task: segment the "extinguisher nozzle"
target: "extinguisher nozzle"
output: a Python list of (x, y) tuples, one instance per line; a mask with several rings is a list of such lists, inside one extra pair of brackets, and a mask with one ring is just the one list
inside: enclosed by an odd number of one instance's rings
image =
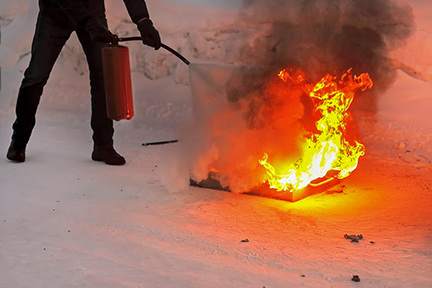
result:
[(113, 45), (118, 45), (119, 43), (119, 39), (118, 35), (114, 34), (113, 35), (112, 34), (113, 38), (111, 42)]

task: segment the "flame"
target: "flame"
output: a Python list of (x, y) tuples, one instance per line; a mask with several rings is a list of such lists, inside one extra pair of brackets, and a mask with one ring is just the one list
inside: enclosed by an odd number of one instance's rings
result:
[(330, 171), (338, 171), (337, 177), (341, 179), (347, 177), (358, 166), (358, 160), (365, 152), (365, 146), (356, 140), (352, 144), (347, 139), (347, 125), (353, 118), (348, 110), (354, 98), (354, 92), (358, 89), (364, 90), (372, 87), (373, 83), (368, 74), (364, 73), (358, 76), (353, 76), (350, 69), (345, 72), (338, 82), (335, 76), (327, 75), (314, 85), (305, 83), (305, 76), (303, 72), (297, 69), (283, 70), (278, 75), (283, 82), (290, 81), (301, 86), (304, 91), (309, 95), (312, 101), (315, 113), (320, 117), (315, 124), (317, 131), (306, 136), (302, 149), (302, 155), (295, 163), (285, 163), (276, 168), (269, 162), (269, 156), (266, 152), (259, 162), (266, 169), (266, 176), (263, 182), (268, 182), (269, 186), (279, 191), (292, 191), (302, 189), (314, 180), (323, 177)]

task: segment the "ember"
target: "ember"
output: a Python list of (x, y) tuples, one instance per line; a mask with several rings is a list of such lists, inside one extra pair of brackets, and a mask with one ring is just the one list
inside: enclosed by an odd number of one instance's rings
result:
[(300, 86), (309, 96), (313, 104), (314, 114), (319, 116), (315, 123), (316, 131), (308, 134), (302, 147), (301, 157), (294, 162), (281, 163), (277, 166), (270, 163), (271, 157), (265, 152), (259, 163), (266, 168), (267, 175), (263, 182), (268, 182), (269, 186), (279, 191), (292, 191), (302, 189), (314, 180), (323, 177), (330, 171), (337, 171), (337, 178), (341, 179), (347, 177), (357, 166), (359, 157), (365, 154), (365, 147), (358, 141), (349, 141), (347, 128), (353, 119), (348, 110), (354, 98), (354, 92), (358, 89), (364, 90), (372, 87), (373, 83), (368, 74), (364, 73), (359, 76), (353, 76), (350, 69), (337, 81), (336, 77), (328, 74), (315, 84), (306, 84), (303, 72), (294, 69), (288, 70), (284, 69), (279, 74), (279, 78), (286, 83), (290, 82)]

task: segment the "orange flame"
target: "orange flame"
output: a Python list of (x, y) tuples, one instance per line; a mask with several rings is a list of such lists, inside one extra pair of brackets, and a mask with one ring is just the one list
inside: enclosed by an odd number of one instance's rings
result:
[(276, 167), (269, 163), (269, 155), (265, 152), (263, 158), (258, 162), (266, 169), (266, 175), (264, 182), (268, 182), (270, 186), (278, 191), (292, 191), (304, 188), (313, 180), (323, 177), (331, 170), (339, 171), (337, 177), (341, 179), (347, 177), (358, 166), (358, 160), (365, 152), (365, 146), (357, 141), (350, 143), (347, 139), (347, 124), (353, 118), (348, 110), (354, 98), (354, 92), (358, 89), (364, 90), (372, 87), (373, 83), (368, 74), (364, 73), (358, 76), (353, 76), (350, 69), (346, 71), (338, 82), (335, 77), (328, 74), (314, 85), (304, 83), (305, 77), (303, 71), (292, 69), (288, 71), (284, 69), (278, 75), (281, 80), (285, 82), (290, 81), (301, 86), (304, 91), (310, 96), (314, 106), (314, 110), (320, 117), (315, 124), (318, 132), (308, 135), (302, 147), (302, 156), (295, 163), (285, 163)]

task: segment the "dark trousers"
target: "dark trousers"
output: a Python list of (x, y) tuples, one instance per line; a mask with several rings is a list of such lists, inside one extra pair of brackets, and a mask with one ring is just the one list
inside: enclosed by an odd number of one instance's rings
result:
[[(62, 25), (55, 21), (50, 15), (43, 11), (40, 11), (38, 17), (34, 36), (31, 49), (31, 59), (28, 67), (25, 72), (19, 91), (16, 106), (16, 119), (13, 125), (13, 132), (12, 139), (26, 143), (28, 142), (36, 122), (36, 113), (44, 87), (47, 82), (55, 62), (61, 50), (73, 31), (75, 31), (81, 44), (87, 59), (90, 74), (91, 110), (91, 127), (93, 131), (94, 146), (105, 147), (113, 146), (113, 121), (107, 117), (101, 50), (104, 45), (103, 43), (94, 43), (85, 29), (81, 28), (74, 29), (71, 25)], [(106, 20), (103, 14), (98, 20), (106, 25)]]

